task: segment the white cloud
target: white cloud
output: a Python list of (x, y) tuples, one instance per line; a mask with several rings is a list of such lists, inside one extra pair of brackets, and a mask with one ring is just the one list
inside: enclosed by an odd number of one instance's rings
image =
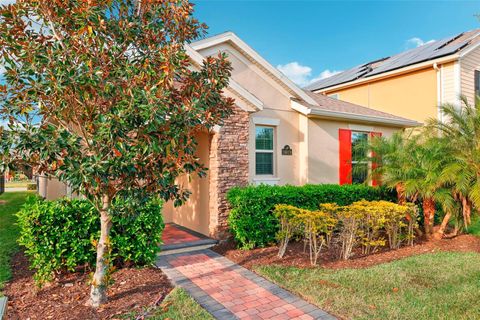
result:
[(11, 4), (17, 2), (14, 0), (0, 0), (0, 5), (4, 5)]
[(418, 37), (414, 37), (409, 39), (406, 41), (406, 46), (409, 48), (418, 47), (431, 43), (435, 41), (434, 39), (426, 41)]
[(277, 68), (279, 70), (286, 76), (295, 83), (301, 86), (307, 85), (311, 76), (312, 69), (308, 66), (304, 66), (295, 61), (296, 62), (291, 62), (284, 65), (278, 65)]
[(298, 85), (303, 87), (312, 83), (313, 82), (329, 77), (340, 72), (341, 71), (333, 71), (328, 69), (322, 72), (316, 77), (312, 77), (312, 67), (302, 65), (295, 61), (282, 65), (278, 65), (277, 68), (280, 71), (291, 80)]

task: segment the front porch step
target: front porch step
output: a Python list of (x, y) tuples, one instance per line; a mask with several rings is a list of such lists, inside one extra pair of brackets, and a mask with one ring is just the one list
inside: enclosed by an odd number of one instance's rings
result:
[(213, 239), (201, 239), (196, 241), (174, 244), (162, 245), (160, 251), (156, 256), (163, 256), (173, 254), (183, 253), (207, 249), (212, 247), (218, 243), (218, 241)]

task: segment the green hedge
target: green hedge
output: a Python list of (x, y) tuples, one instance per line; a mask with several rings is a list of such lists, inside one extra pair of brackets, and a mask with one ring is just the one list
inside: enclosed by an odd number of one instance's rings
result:
[[(37, 196), (31, 196), (27, 201), (23, 208), (17, 213), (20, 230), (20, 237), (18, 242), (25, 247), (25, 252), (29, 257), (32, 268), (36, 269), (35, 279), (39, 284), (51, 280), (53, 272), (65, 270), (74, 271), (79, 265), (91, 270), (94, 266), (96, 254), (94, 244), (99, 238), (100, 223), (98, 211), (86, 200), (79, 200), (61, 199), (53, 201), (46, 201)], [(154, 263), (164, 226), (162, 215), (162, 202), (158, 200), (151, 200), (141, 204), (129, 200), (127, 201), (117, 201), (112, 207), (112, 218), (113, 224), (110, 240), (112, 245), (111, 260), (114, 265), (145, 265)]]
[(282, 186), (270, 186), (264, 185), (232, 188), (228, 193), (227, 198), (230, 204), (229, 224), (231, 232), (240, 247), (245, 248), (263, 247), (274, 242), (279, 226), (277, 218), (273, 215), (272, 210), (276, 204), (286, 204), (306, 209), (313, 210), (317, 209), (320, 203), (335, 203), (341, 206), (345, 206), (357, 201), (364, 200), (372, 201), (379, 200), (395, 201), (395, 194), (382, 187), (372, 187), (361, 185), (326, 185)]

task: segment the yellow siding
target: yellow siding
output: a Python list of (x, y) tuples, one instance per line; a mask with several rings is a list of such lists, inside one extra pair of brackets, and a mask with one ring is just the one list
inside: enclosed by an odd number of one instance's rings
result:
[(410, 73), (384, 79), (380, 79), (374, 82), (364, 84), (349, 88), (329, 91), (323, 93), (330, 94), (339, 93), (339, 99), (368, 107), (414, 120), (422, 122), (429, 118), (437, 116), (437, 75), (433, 67), (416, 71)]
[(460, 65), (461, 67), (461, 93), (468, 99), (470, 103), (474, 102), (474, 70), (480, 70), (480, 48), (474, 50), (461, 59)]

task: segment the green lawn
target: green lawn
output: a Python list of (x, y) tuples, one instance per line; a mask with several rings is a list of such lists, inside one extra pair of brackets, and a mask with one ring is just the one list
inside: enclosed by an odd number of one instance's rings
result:
[(18, 234), (18, 229), (15, 223), (16, 219), (15, 214), (24, 202), (29, 192), (12, 192), (0, 195), (0, 297), (2, 294), (2, 290), (4, 283), (11, 277), (10, 262), (10, 257), (19, 249), (16, 241)]
[[(157, 320), (185, 320), (189, 319), (202, 320), (213, 320), (214, 318), (204, 309), (192, 299), (184, 289), (178, 288), (174, 288), (165, 299), (160, 306), (153, 310), (149, 310), (148, 315), (148, 319)], [(137, 319), (137, 315), (128, 316), (131, 319)]]
[(475, 253), (463, 253), (442, 252), (416, 256), (364, 269), (329, 270), (320, 268), (314, 269), (301, 269), (293, 267), (267, 266), (257, 267), (256, 271), (285, 288), (300, 295), (309, 301), (343, 318), (354, 319), (470, 319), (480, 319), (480, 255)]

